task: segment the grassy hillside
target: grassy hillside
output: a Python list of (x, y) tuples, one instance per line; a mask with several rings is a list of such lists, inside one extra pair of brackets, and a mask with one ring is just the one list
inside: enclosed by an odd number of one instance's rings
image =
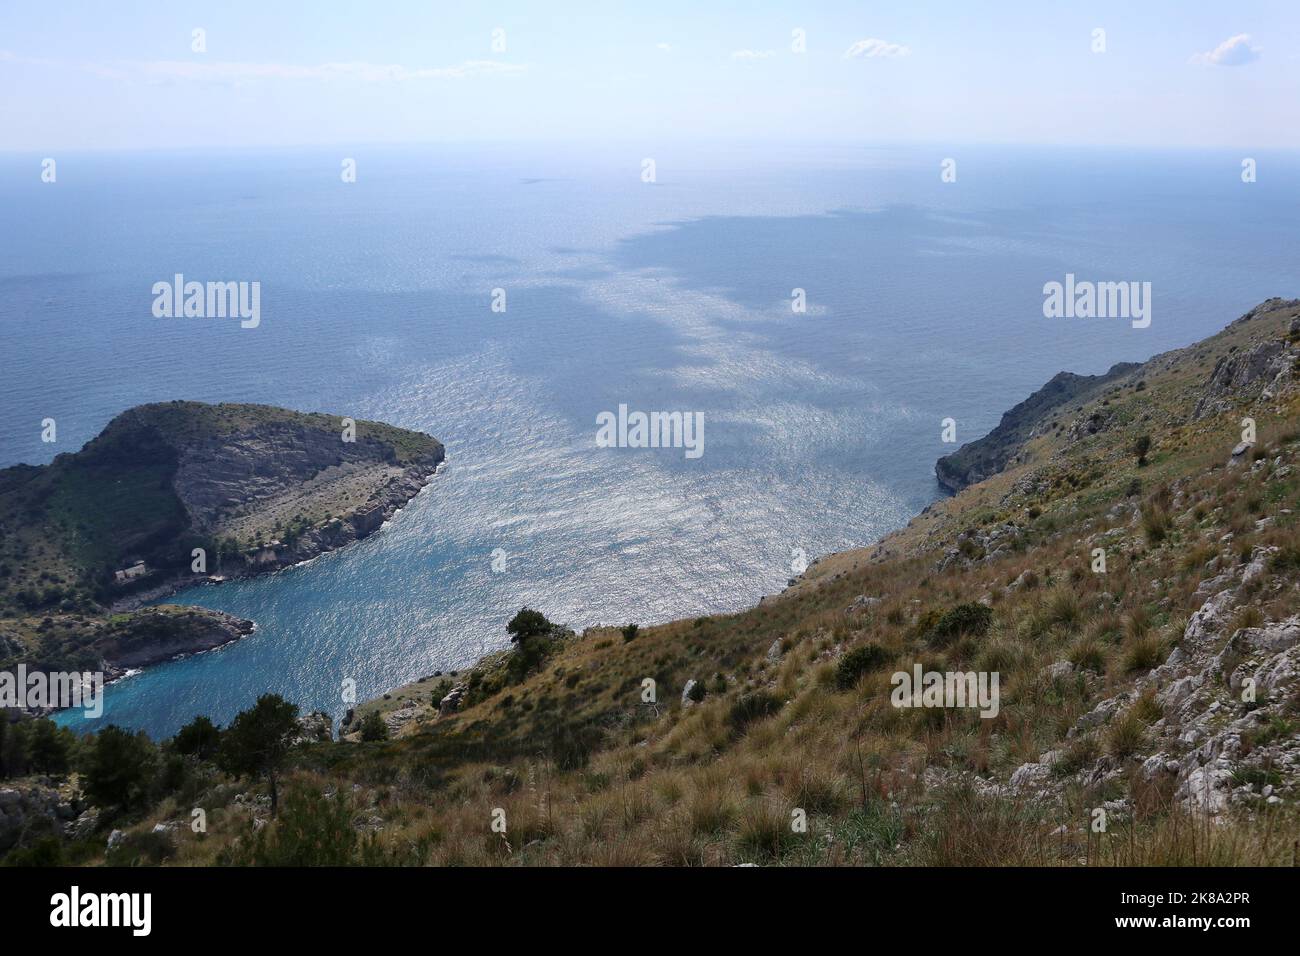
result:
[[(269, 820), (265, 783), (229, 777), (199, 760), (184, 785), (138, 814), (127, 841), (129, 859), (183, 863), (635, 864), (996, 865), (1292, 864), (1300, 831), (1300, 476), (1299, 301), (1270, 300), (1213, 338), (1152, 360), (1086, 395), (1049, 407), (1007, 469), (939, 504), (875, 546), (819, 560), (792, 588), (748, 611), (640, 628), (543, 632), (463, 673), (432, 676), (359, 708), (343, 742), (308, 743), (293, 750), (281, 786), (289, 795), (277, 820)], [(892, 674), (924, 670), (998, 673), (1000, 708), (991, 720), (968, 708), (898, 708), (891, 703)], [(198, 837), (183, 826), (194, 806), (205, 808), (209, 831)], [(1256, 441), (1239, 449), (1246, 416), (1256, 420)], [(84, 860), (103, 859), (102, 841), (84, 843)], [(171, 832), (161, 845), (147, 837), (158, 823)], [(438, 711), (454, 686), (461, 704)]]

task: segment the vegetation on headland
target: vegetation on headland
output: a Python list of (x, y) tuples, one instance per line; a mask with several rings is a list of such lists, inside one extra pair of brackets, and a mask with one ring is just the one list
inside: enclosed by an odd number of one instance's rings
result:
[[(10, 860), (203, 864), (460, 864), (1173, 865), (1292, 864), (1300, 829), (1300, 422), (1300, 303), (1271, 300), (1215, 337), (1145, 363), (1077, 404), (1055, 406), (1006, 469), (931, 508), (876, 546), (819, 560), (793, 587), (747, 611), (650, 626), (568, 632), (525, 610), (510, 623), (516, 645), (459, 674), (433, 676), (359, 708), (342, 741), (309, 740), (276, 752), (280, 813), (271, 815), (270, 778), (221, 761), (228, 731), (194, 726), (152, 750), (135, 786), (83, 825), (81, 836), (24, 834)], [(925, 670), (998, 672), (1002, 706), (991, 720), (970, 709), (893, 707), (891, 674)], [(105, 735), (75, 743), (67, 742), (66, 768), (43, 771), (70, 791), (99, 790), (86, 757)], [(1243, 679), (1260, 677), (1257, 695), (1246, 701)], [(1247, 417), (1257, 430), (1252, 443), (1242, 440)], [(189, 822), (202, 809), (203, 833)]]
[[(58, 455), (47, 467), (19, 466), (0, 470), (0, 668), (23, 662), (48, 671), (91, 670), (129, 658), (130, 666), (224, 643), (250, 628), (200, 608), (111, 614), (112, 606), (218, 576), (251, 573), (309, 557), (370, 533), (391, 510), (408, 500), (442, 459), (442, 445), (429, 436), (377, 422), (347, 422), (340, 417), (245, 404), (207, 404), (180, 401), (136, 407), (117, 416), (79, 452)], [(160, 650), (152, 659), (146, 646), (156, 639)], [(166, 628), (154, 626), (169, 612)]]

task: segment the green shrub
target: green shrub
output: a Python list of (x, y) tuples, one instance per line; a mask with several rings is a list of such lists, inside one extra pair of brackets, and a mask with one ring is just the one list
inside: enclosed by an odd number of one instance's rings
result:
[(741, 819), (737, 839), (739, 847), (748, 854), (769, 859), (778, 859), (795, 843), (796, 835), (791, 827), (791, 818), (783, 809), (763, 802), (746, 809)]
[(154, 774), (157, 754), (153, 745), (144, 733), (133, 734), (113, 724), (96, 734), (87, 751), (82, 769), (82, 789), (94, 805), (106, 809), (127, 812), (143, 808), (148, 800), (148, 790)]
[(181, 728), (175, 736), (173, 744), (178, 753), (204, 760), (213, 758), (220, 749), (220, 731), (207, 716), (198, 716), (190, 723)]
[(1081, 609), (1077, 598), (1074, 593), (1068, 590), (1062, 589), (1056, 591), (1048, 601), (1045, 609), (1046, 617), (1049, 626), (1057, 626), (1069, 629), (1077, 627), (1081, 619)]
[(550, 737), (550, 756), (560, 770), (579, 770), (585, 768), (592, 754), (602, 743), (602, 734), (598, 726), (583, 724), (577, 726), (563, 725), (557, 728)]
[(143, 831), (128, 833), (122, 842), (106, 853), (106, 863), (110, 866), (133, 866), (148, 865), (157, 866), (174, 854), (175, 848), (169, 835), (164, 832)]
[(277, 822), (257, 832), (249, 843), (234, 851), (234, 858), (228, 861), (236, 864), (283, 867), (326, 866), (344, 866), (353, 862), (358, 848), (359, 835), (352, 825), (353, 810), (349, 799), (342, 791), (329, 798), (319, 791), (296, 785), (288, 790)]
[(515, 615), (507, 625), (507, 631), (510, 635), (512, 642), (522, 644), (530, 638), (549, 635), (556, 627), (540, 612), (524, 607)]
[(945, 646), (957, 637), (962, 635), (981, 636), (987, 632), (992, 622), (992, 609), (975, 601), (955, 606), (940, 616), (925, 636), (926, 641), (934, 646), (940, 647)]
[(11, 867), (55, 867), (65, 865), (63, 841), (57, 837), (42, 837), (27, 847), (16, 847), (0, 858), (0, 866)]
[(1144, 467), (1147, 465), (1147, 457), (1152, 445), (1152, 440), (1149, 435), (1143, 434), (1135, 441), (1133, 451), (1138, 460), (1138, 467)]
[(884, 648), (875, 643), (868, 643), (850, 650), (841, 657), (835, 669), (835, 682), (838, 689), (847, 690), (853, 687), (863, 675), (882, 666), (888, 661), (890, 656)]
[(1073, 775), (1092, 763), (1098, 757), (1098, 748), (1095, 739), (1090, 736), (1077, 738), (1069, 744), (1051, 765), (1052, 773), (1059, 777), (1067, 777)]
[(363, 742), (372, 742), (386, 740), (389, 736), (389, 728), (378, 710), (371, 710), (366, 714), (361, 723), (360, 734)]
[[(1300, 548), (1293, 545), (1288, 545), (1281, 548), (1271, 556), (1269, 563), (1270, 569), (1275, 573), (1284, 573), (1295, 570), (1300, 569)], [(1250, 547), (1245, 545), (1243, 563), (1249, 559), (1247, 553)]]

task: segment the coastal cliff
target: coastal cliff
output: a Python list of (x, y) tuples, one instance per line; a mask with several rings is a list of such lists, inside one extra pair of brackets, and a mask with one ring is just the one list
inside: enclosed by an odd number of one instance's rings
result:
[(15, 466), (0, 473), (0, 665), (21, 662), (48, 669), (105, 669), (108, 675), (224, 644), (252, 631), (252, 623), (203, 609), (138, 609), (190, 584), (271, 571), (309, 559), (372, 534), (426, 485), (444, 459), (443, 445), (430, 436), (380, 423), (254, 405), (177, 402), (138, 406), (119, 415), (79, 452), (60, 455), (47, 467)]
[[(1003, 470), (1030, 439), (1044, 430), (1055, 426), (1071, 404), (1078, 408), (1109, 386), (1122, 382), (1141, 366), (1135, 363), (1119, 363), (1102, 375), (1086, 376), (1064, 371), (1057, 374), (1040, 389), (1005, 413), (997, 426), (984, 437), (964, 445), (955, 452), (939, 459), (935, 466), (936, 476), (941, 485), (955, 493)], [(1100, 417), (1086, 427), (1099, 428), (1103, 423)]]

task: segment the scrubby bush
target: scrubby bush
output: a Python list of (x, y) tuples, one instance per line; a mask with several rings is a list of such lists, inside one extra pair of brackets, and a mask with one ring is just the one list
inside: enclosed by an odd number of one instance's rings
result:
[(1131, 708), (1115, 718), (1107, 729), (1105, 741), (1107, 753), (1118, 759), (1125, 759), (1139, 752), (1144, 741), (1145, 729), (1141, 717)]
[(602, 743), (602, 733), (598, 727), (588, 724), (574, 726), (566, 724), (557, 727), (551, 736), (549, 746), (550, 756), (559, 770), (577, 770), (585, 768), (591, 755)]
[[(1269, 561), (1270, 570), (1276, 573), (1285, 573), (1300, 569), (1300, 547), (1293, 545), (1285, 545), (1272, 555)], [(1250, 547), (1246, 544), (1243, 551), (1243, 563), (1249, 560)]]
[(957, 605), (942, 614), (925, 635), (926, 641), (934, 646), (940, 647), (945, 646), (960, 635), (981, 636), (987, 632), (992, 622), (992, 609), (975, 601)]
[(1059, 589), (1053, 593), (1047, 602), (1044, 610), (1048, 625), (1070, 629), (1076, 628), (1081, 621), (1081, 609), (1077, 598), (1072, 591), (1065, 589)]
[(1156, 635), (1148, 635), (1147, 636), (1131, 641), (1125, 651), (1123, 661), (1124, 669), (1126, 673), (1152, 669), (1160, 664), (1163, 658), (1163, 645)]
[(389, 737), (389, 728), (378, 710), (371, 710), (366, 714), (361, 723), (360, 732), (361, 740), (365, 742), (373, 742), (385, 740)]
[(169, 835), (165, 832), (142, 831), (128, 833), (122, 842), (107, 852), (106, 861), (109, 866), (136, 866), (147, 865), (156, 866), (162, 863), (175, 853), (175, 847)]
[(769, 717), (781, 709), (782, 701), (777, 696), (767, 691), (758, 690), (741, 695), (732, 706), (728, 714), (728, 722), (736, 731), (741, 731), (755, 721)]
[(796, 835), (791, 829), (790, 818), (783, 808), (762, 801), (747, 808), (741, 818), (737, 840), (739, 847), (747, 853), (764, 858), (777, 859), (795, 843)]
[(1148, 464), (1147, 457), (1152, 445), (1152, 440), (1150, 435), (1145, 434), (1138, 437), (1135, 441), (1133, 451), (1138, 460), (1137, 463), (1139, 467), (1144, 467)]
[(1149, 544), (1158, 545), (1164, 541), (1173, 527), (1173, 520), (1169, 513), (1170, 495), (1168, 487), (1162, 487), (1147, 500), (1142, 510), (1142, 525)]
[(836, 666), (835, 675), (835, 683), (838, 689), (845, 690), (852, 688), (863, 675), (884, 665), (889, 659), (889, 653), (878, 644), (871, 642), (852, 649), (843, 655)]
[(233, 850), (230, 859), (223, 861), (237, 864), (283, 867), (325, 866), (344, 866), (353, 862), (358, 850), (359, 835), (352, 825), (353, 810), (349, 799), (341, 792), (329, 797), (318, 791), (302, 786), (295, 786), (288, 789), (282, 811), (276, 823), (257, 832), (253, 837)]
[(1067, 659), (1078, 668), (1100, 674), (1105, 673), (1106, 657), (1104, 649), (1093, 638), (1083, 638), (1074, 644), (1069, 651)]

